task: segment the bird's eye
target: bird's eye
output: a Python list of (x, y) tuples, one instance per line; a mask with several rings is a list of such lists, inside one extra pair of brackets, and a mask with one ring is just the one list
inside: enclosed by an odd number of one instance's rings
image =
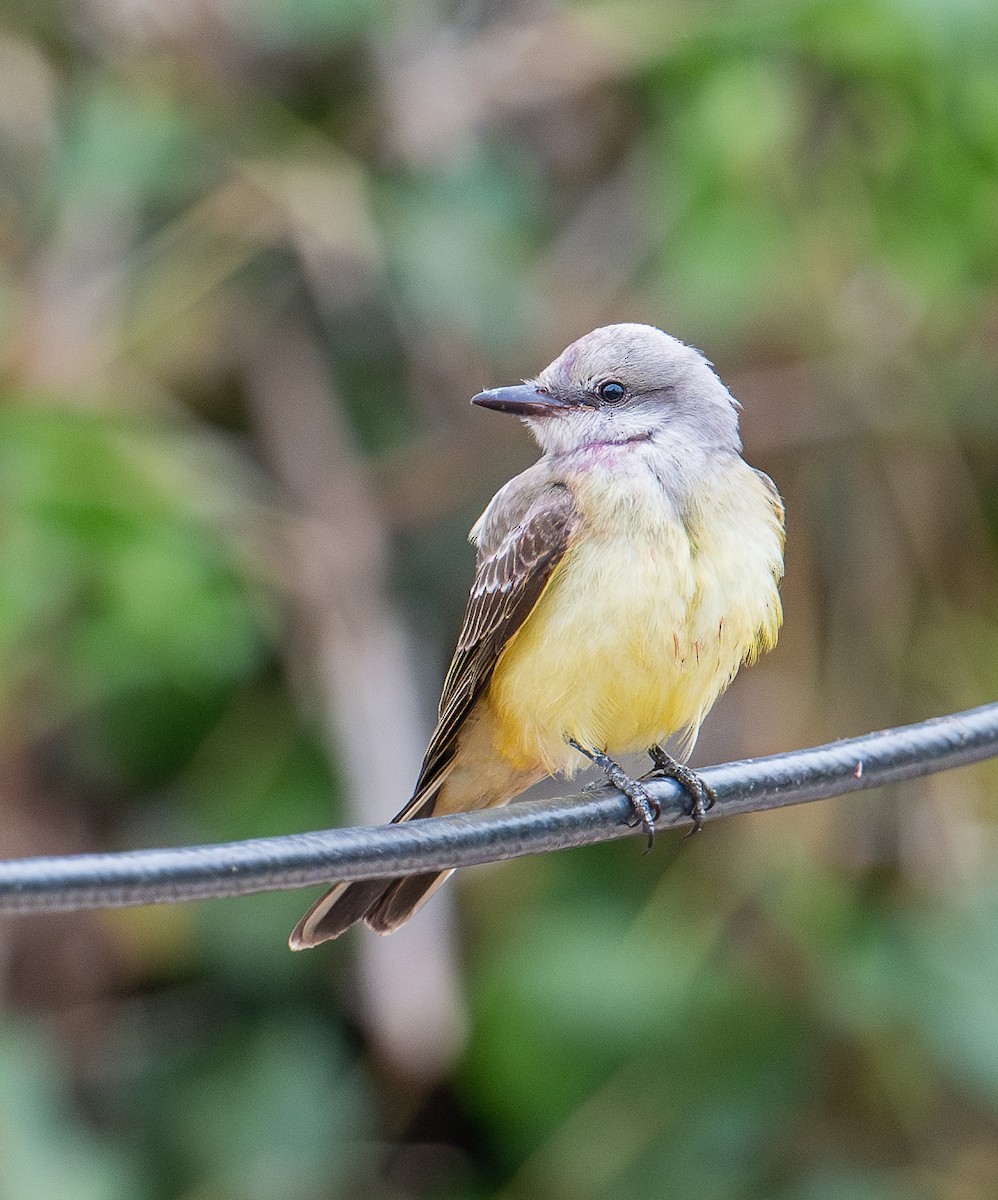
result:
[(626, 389), (619, 381), (612, 380), (602, 382), (597, 388), (597, 395), (604, 401), (611, 404), (618, 403), (624, 399), (626, 395)]

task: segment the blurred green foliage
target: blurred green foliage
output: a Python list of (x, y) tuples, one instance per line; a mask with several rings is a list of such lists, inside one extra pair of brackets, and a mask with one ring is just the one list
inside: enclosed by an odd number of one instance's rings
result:
[[(749, 458), (772, 473), (789, 502), (787, 624), (779, 650), (738, 682), (705, 729), (702, 754), (721, 758), (800, 745), (992, 699), (998, 679), (998, 11), (984, 0), (749, 0), (395, 5), (361, 0), (15, 3), (0, 16), (0, 848), (8, 855), (244, 838), (360, 819), (357, 763), (400, 754), (407, 683), (421, 686), (428, 722), (471, 564), (460, 532), (531, 451), (502, 423), (465, 412), (469, 394), (535, 372), (571, 338), (612, 319), (649, 320), (705, 348), (742, 401)], [(334, 1200), (339, 1197), (682, 1198), (712, 1200), (991, 1200), (998, 1190), (998, 877), (992, 855), (996, 772), (986, 767), (880, 795), (725, 826), (642, 859), (630, 843), (466, 873), (456, 941), (468, 1040), (419, 1075), (365, 1009), (365, 935), (294, 958), (284, 940), (304, 901), (290, 893), (194, 906), (6, 922), (0, 1032), (0, 1196), (59, 1200)], [(349, 718), (371, 707), (359, 690), (399, 625), (415, 632), (421, 681), (396, 662), (382, 730)], [(416, 1006), (423, 962), (407, 959), (400, 935), (394, 986)]]

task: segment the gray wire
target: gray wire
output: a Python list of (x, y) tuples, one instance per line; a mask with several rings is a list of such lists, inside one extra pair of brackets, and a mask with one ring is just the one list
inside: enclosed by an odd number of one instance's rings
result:
[[(614, 789), (605, 788), (548, 801), (518, 802), (503, 808), (390, 825), (350, 828), (206, 846), (0, 861), (0, 911), (58, 911), (178, 902), (295, 888), (329, 881), (399, 875), (488, 862), (610, 840), (630, 834), (630, 802)], [(719, 798), (708, 819), (799, 804), (915, 777), (998, 756), (998, 702), (980, 708), (806, 750), (706, 768), (698, 772)], [(686, 824), (683, 793), (672, 780), (655, 780), (647, 788), (663, 809), (658, 828)]]

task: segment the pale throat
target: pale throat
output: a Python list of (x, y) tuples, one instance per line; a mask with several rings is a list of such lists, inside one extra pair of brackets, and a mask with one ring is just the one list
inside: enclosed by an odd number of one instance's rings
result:
[(574, 452), (581, 453), (588, 451), (599, 451), (604, 449), (622, 447), (633, 444), (651, 442), (651, 432), (640, 432), (625, 437), (609, 438), (600, 438), (584, 443), (576, 448)]
[(568, 463), (583, 469), (594, 466), (609, 466), (619, 461), (620, 453), (630, 447), (645, 445), (652, 442), (651, 432), (641, 432), (626, 436), (597, 438), (578, 444), (547, 451), (547, 455), (550, 459)]

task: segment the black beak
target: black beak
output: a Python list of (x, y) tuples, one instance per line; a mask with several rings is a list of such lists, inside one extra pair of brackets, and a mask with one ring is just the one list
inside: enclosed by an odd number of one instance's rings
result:
[(471, 403), (483, 407), (524, 417), (549, 415), (553, 411), (572, 407), (571, 405), (529, 384), (524, 384), (483, 391), (472, 398)]

